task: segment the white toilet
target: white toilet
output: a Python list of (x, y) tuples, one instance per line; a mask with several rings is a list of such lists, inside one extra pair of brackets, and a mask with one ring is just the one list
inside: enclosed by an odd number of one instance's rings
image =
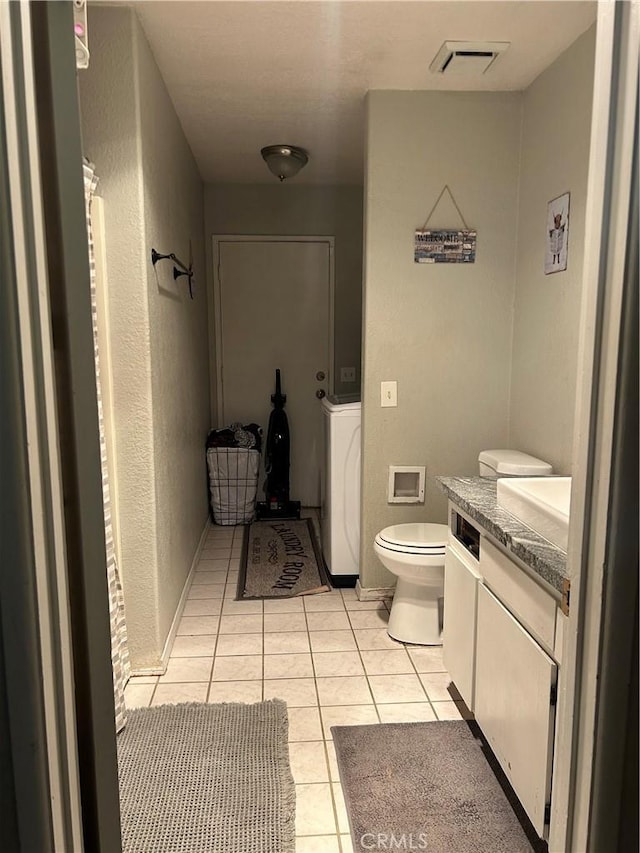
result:
[[(376, 535), (373, 549), (385, 567), (398, 578), (387, 631), (391, 637), (402, 642), (426, 645), (442, 645), (442, 608), (444, 585), (444, 562), (450, 527), (444, 524), (428, 523), (408, 523), (386, 527)], [(551, 465), (527, 454), (511, 450), (482, 451), (478, 457), (480, 476), (494, 478), (501, 476), (546, 476), (552, 473)]]

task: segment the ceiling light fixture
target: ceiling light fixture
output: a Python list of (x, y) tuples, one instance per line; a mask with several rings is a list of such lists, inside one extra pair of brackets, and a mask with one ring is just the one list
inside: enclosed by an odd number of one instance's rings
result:
[(261, 149), (261, 154), (271, 172), (282, 182), (286, 179), (293, 177), (307, 164), (309, 157), (307, 152), (303, 149), (299, 147), (290, 145), (271, 145)]

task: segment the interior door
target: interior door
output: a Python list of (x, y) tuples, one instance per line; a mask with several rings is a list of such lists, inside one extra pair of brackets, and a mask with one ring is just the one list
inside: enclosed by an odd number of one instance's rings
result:
[(545, 807), (550, 797), (555, 717), (555, 704), (550, 697), (557, 683), (557, 665), (510, 613), (484, 585), (478, 584), (478, 593), (475, 700), (475, 714), (477, 721), (539, 835), (545, 836)]
[[(323, 423), (318, 392), (328, 392), (330, 379), (331, 245), (328, 240), (262, 239), (218, 240), (219, 332), (218, 352), (221, 386), (219, 422), (225, 426), (235, 421), (260, 423), (266, 436), (271, 406), (270, 397), (275, 389), (275, 369), (281, 369), (282, 390), (287, 396), (286, 410), (291, 436), (290, 494), (293, 500), (300, 500), (304, 506), (320, 506), (320, 469), (323, 457)], [(262, 474), (258, 492), (261, 499), (263, 478)]]

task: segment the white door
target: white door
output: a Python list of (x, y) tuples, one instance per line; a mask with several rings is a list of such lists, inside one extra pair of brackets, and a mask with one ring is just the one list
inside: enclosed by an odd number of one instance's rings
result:
[[(219, 388), (219, 426), (227, 425), (235, 421), (259, 423), (264, 429), (265, 441), (271, 408), (270, 396), (275, 391), (275, 370), (280, 368), (283, 393), (287, 395), (286, 410), (291, 436), (290, 497), (306, 506), (318, 506), (320, 502), (320, 468), (323, 457), (323, 425), (318, 391), (328, 392), (330, 385), (331, 353), (331, 241), (327, 239), (251, 239), (217, 238), (214, 247), (217, 259), (217, 345)], [(263, 499), (261, 474), (258, 497)]]

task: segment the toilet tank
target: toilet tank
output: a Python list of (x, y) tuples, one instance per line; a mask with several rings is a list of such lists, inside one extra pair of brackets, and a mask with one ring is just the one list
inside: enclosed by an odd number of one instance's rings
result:
[(480, 476), (494, 478), (501, 476), (546, 476), (553, 473), (552, 466), (546, 462), (521, 451), (501, 449), (502, 450), (485, 450), (480, 453), (478, 459)]

